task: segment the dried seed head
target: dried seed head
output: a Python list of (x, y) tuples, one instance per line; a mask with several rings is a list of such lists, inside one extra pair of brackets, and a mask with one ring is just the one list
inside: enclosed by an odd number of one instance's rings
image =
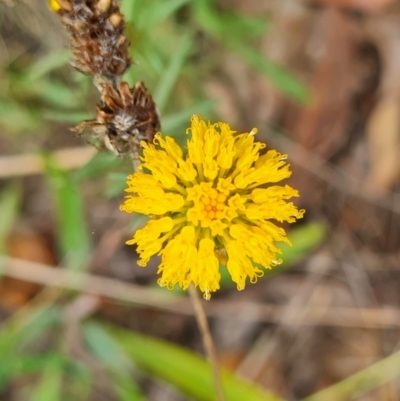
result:
[(107, 12), (109, 9), (111, 4), (111, 0), (99, 0), (96, 6), (97, 10), (98, 10), (102, 13)]
[(142, 82), (137, 83), (134, 87), (130, 89), (128, 84), (124, 82), (119, 83), (116, 90), (111, 84), (105, 82), (95, 83), (102, 91), (102, 102), (97, 108), (97, 117), (95, 120), (85, 121), (81, 123), (72, 130), (79, 135), (83, 135), (92, 143), (96, 141), (100, 142), (100, 147), (112, 149), (119, 156), (129, 153), (137, 152), (141, 140), (151, 142), (155, 134), (160, 128), (159, 114), (156, 106), (151, 96)]
[(111, 24), (116, 28), (120, 25), (123, 20), (123, 17), (121, 13), (115, 13), (111, 15), (109, 19)]
[(50, 8), (56, 11), (71, 38), (71, 49), (74, 55), (73, 67), (86, 74), (106, 76), (113, 81), (118, 81), (131, 64), (129, 53), (129, 42), (123, 34), (125, 24), (117, 0), (50, 0)]

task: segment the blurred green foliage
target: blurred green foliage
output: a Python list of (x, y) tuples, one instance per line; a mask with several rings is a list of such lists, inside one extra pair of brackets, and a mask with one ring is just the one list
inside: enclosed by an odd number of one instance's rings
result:
[(4, 254), (6, 251), (6, 246), (5, 242), (8, 235), (14, 224), (19, 212), (19, 208), (21, 201), (21, 189), (20, 185), (14, 183), (4, 188), (0, 195), (0, 209), (2, 212), (2, 217), (0, 220), (0, 254)]
[(85, 221), (83, 207), (83, 200), (76, 181), (72, 175), (62, 170), (52, 161), (51, 156), (44, 156), (45, 166), (45, 171), (49, 188), (53, 196), (53, 202), (55, 210), (56, 218), (58, 224), (57, 231), (59, 235), (58, 241), (61, 255), (63, 260), (63, 266), (76, 270), (82, 270), (86, 268), (90, 259), (91, 251), (90, 239)]
[[(101, 325), (87, 324), (85, 328), (85, 337), (89, 343), (94, 344), (108, 337), (107, 342), (110, 347), (113, 343), (120, 344), (127, 356), (135, 363), (149, 373), (170, 383), (194, 400), (203, 401), (213, 401), (215, 397), (211, 370), (207, 361), (188, 350), (170, 343), (114, 327), (109, 328), (107, 333)], [(226, 371), (223, 371), (223, 386), (228, 401), (236, 401), (249, 400), (254, 401), (283, 401), (279, 397)]]

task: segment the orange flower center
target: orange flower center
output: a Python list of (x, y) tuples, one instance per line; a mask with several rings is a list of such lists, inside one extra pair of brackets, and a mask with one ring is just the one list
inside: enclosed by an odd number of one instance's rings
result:
[(225, 194), (221, 193), (215, 189), (212, 189), (208, 195), (201, 196), (200, 201), (202, 208), (202, 212), (203, 218), (211, 220), (217, 219), (221, 219), (223, 216), (222, 210), (224, 209), (225, 205), (225, 201), (227, 200), (227, 196)]

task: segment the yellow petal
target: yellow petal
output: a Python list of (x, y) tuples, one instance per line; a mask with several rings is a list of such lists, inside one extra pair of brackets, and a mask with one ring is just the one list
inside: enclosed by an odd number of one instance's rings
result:
[(199, 244), (197, 259), (196, 263), (190, 270), (188, 277), (188, 281), (193, 283), (196, 287), (198, 286), (203, 293), (205, 298), (209, 299), (211, 295), (210, 293), (214, 292), (220, 288), (219, 284), (221, 277), (219, 270), (219, 262), (214, 252), (215, 245), (213, 240), (204, 237)]

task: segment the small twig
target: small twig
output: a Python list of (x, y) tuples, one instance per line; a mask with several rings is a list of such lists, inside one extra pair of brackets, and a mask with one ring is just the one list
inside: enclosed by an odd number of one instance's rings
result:
[[(8, 178), (12, 177), (33, 175), (42, 173), (44, 169), (43, 159), (39, 155), (30, 153), (32, 154), (27, 154), (8, 156), (0, 156), (0, 178)], [(78, 168), (90, 161), (97, 151), (97, 150), (91, 147), (85, 146), (83, 147), (67, 148), (52, 152), (52, 156), (61, 167), (68, 170)]]
[[(143, 307), (147, 307), (188, 316), (193, 316), (193, 307), (187, 301), (186, 297), (177, 296), (169, 292), (124, 282), (120, 280), (65, 269), (10, 257), (0, 256), (1, 274), (6, 276), (47, 286), (61, 288), (104, 297), (119, 302), (127, 302)], [(287, 308), (283, 305), (275, 305), (246, 301), (216, 300), (207, 305), (206, 312), (207, 316), (229, 318), (245, 322), (263, 322), (274, 323), (289, 326), (297, 325), (308, 326), (330, 326), (375, 329), (400, 328), (400, 309), (392, 307), (374, 308), (332, 307), (322, 307), (309, 304), (304, 314), (304, 306), (291, 307), (293, 320), (286, 319), (282, 322), (282, 316)], [(254, 313), (243, 313), (251, 309)]]
[(211, 365), (216, 393), (216, 401), (225, 401), (225, 399), (218, 360), (216, 351), (208, 323), (206, 314), (201, 302), (201, 300), (197, 291), (193, 285), (189, 285), (189, 291), (195, 313), (196, 320), (202, 335), (204, 347), (208, 356), (209, 361)]

